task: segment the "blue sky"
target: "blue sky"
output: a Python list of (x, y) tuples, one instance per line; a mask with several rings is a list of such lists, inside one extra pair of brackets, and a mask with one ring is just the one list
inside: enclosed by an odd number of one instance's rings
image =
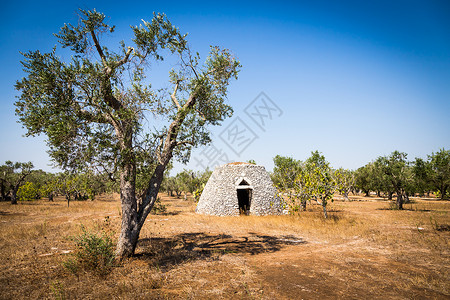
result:
[[(258, 1), (226, 1), (222, 2), (188, 1), (146, 1), (141, 4), (110, 1), (2, 1), (0, 5), (0, 57), (2, 69), (0, 76), (0, 131), (2, 138), (0, 161), (32, 161), (38, 169), (50, 170), (44, 137), (23, 137), (24, 131), (17, 122), (13, 104), (17, 94), (13, 87), (14, 83), (24, 75), (21, 69), (19, 51), (37, 50), (50, 51), (57, 42), (53, 35), (65, 23), (76, 22), (76, 8), (95, 8), (110, 17), (110, 23), (117, 26), (112, 40), (129, 40), (131, 32), (128, 25), (139, 25), (141, 19), (150, 20), (154, 11), (166, 13), (171, 21), (183, 32), (187, 32), (191, 47), (205, 56), (211, 44), (229, 48), (238, 56), (243, 66), (239, 79), (230, 85), (229, 102), (235, 109), (235, 116), (220, 127), (213, 129), (215, 149), (225, 153), (229, 160), (242, 161), (253, 159), (271, 169), (273, 157), (278, 154), (305, 160), (313, 149), (321, 151), (334, 167), (357, 168), (381, 155), (386, 155), (395, 150), (406, 152), (410, 158), (423, 157), (442, 148), (450, 149), (450, 5), (448, 1)], [(268, 119), (263, 131), (243, 111), (262, 91), (282, 110), (282, 115)], [(237, 155), (220, 136), (238, 116), (254, 132), (256, 139)], [(202, 148), (194, 152), (189, 168), (199, 168), (198, 159), (202, 159), (211, 148)], [(164, 84), (166, 76), (154, 67), (155, 74), (149, 74), (155, 83)]]

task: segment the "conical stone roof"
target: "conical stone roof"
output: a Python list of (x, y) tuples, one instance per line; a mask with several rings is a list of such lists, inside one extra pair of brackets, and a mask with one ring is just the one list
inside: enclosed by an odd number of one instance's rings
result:
[(196, 210), (197, 213), (209, 215), (229, 216), (242, 214), (259, 215), (277, 215), (282, 214), (282, 205), (276, 189), (273, 184), (268, 173), (263, 166), (239, 162), (235, 162), (216, 167), (207, 183), (199, 200)]

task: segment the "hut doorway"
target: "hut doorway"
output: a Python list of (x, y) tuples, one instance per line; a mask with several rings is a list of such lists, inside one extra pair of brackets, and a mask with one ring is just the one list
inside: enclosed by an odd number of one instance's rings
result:
[(248, 183), (244, 180), (242, 180), (242, 181), (237, 188), (237, 196), (238, 200), (239, 212), (242, 215), (249, 215), (252, 195), (252, 190)]

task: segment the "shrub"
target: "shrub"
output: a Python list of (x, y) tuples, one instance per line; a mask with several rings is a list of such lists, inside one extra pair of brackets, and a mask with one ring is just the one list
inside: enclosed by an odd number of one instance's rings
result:
[(391, 210), (399, 210), (399, 209), (396, 202), (394, 201), (389, 201), (389, 205), (388, 209)]
[(34, 183), (30, 182), (26, 182), (25, 184), (19, 187), (17, 194), (19, 198), (20, 201), (31, 201), (35, 200), (39, 198), (39, 189)]
[(203, 192), (205, 185), (206, 184), (202, 184), (200, 187), (193, 192), (193, 197), (195, 202), (198, 202), (200, 198), (200, 197)]
[(82, 225), (82, 233), (78, 236), (73, 238), (76, 244), (77, 249), (70, 258), (63, 263), (64, 267), (76, 275), (80, 270), (91, 271), (100, 275), (104, 276), (110, 273), (114, 265), (114, 258), (115, 256), (114, 251), (115, 247), (113, 242), (112, 235), (107, 233), (104, 231), (89, 231)]
[(158, 196), (155, 202), (154, 206), (152, 210), (152, 214), (157, 214), (162, 213), (162, 214), (166, 212), (167, 210), (166, 206), (163, 204), (162, 204), (160, 196), (159, 198)]

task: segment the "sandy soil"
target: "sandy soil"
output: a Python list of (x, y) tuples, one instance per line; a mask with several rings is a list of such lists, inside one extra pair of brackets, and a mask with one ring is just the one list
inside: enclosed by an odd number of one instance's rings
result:
[(72, 202), (69, 208), (62, 199), (52, 203), (44, 200), (12, 206), (8, 203), (0, 203), (0, 299), (20, 298), (161, 299), (336, 299), (450, 299), (449, 266), (449, 202), (430, 199), (416, 199), (402, 211), (389, 210), (389, 203), (383, 199), (355, 197), (350, 202), (336, 201), (330, 205), (329, 219), (324, 220), (319, 207), (310, 204), (308, 211), (297, 216), (239, 217), (217, 217), (196, 215), (195, 203), (162, 195), (162, 202), (167, 208), (167, 212), (149, 216), (143, 229), (135, 256), (116, 268), (106, 278), (87, 273), (73, 275), (61, 265), (75, 248), (69, 237), (80, 232), (80, 223), (90, 228), (101, 227), (117, 234), (120, 223), (120, 204), (116, 196), (106, 196), (93, 202)]

